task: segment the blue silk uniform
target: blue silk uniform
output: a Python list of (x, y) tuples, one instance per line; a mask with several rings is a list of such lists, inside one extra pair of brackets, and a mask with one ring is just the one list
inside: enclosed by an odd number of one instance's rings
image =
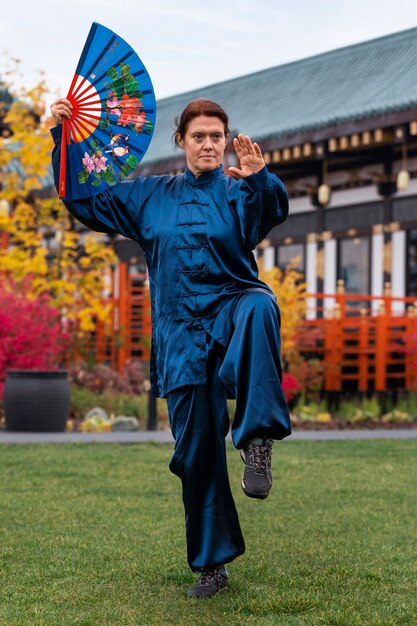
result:
[[(226, 397), (236, 398), (236, 412), (232, 427), (233, 443), (239, 449), (256, 436), (284, 439), (291, 432), (289, 415), (281, 385), (279, 310), (272, 292), (259, 278), (253, 250), (272, 228), (285, 220), (288, 213), (288, 197), (282, 182), (265, 168), (242, 180), (233, 180), (219, 167), (196, 178), (188, 168), (182, 175), (139, 177), (129, 182), (122, 182), (93, 198), (63, 201), (71, 214), (92, 230), (121, 234), (138, 242), (144, 251), (149, 273), (152, 313), (151, 383), (154, 395), (166, 397), (171, 427), (177, 445), (169, 468), (181, 478), (186, 518), (188, 562), (193, 571), (229, 562), (244, 552), (244, 543), (228, 478), (224, 440), (229, 428)], [(51, 130), (56, 145), (52, 159), (56, 183), (58, 179), (60, 127)]]

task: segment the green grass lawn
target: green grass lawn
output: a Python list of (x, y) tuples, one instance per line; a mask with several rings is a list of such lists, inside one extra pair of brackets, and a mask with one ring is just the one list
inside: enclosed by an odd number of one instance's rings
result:
[(188, 600), (183, 593), (194, 578), (186, 563), (180, 481), (166, 468), (173, 449), (170, 445), (62, 445), (0, 446), (0, 626), (101, 626), (192, 626), (248, 625), (415, 626), (417, 622), (416, 564), (417, 560), (416, 503), (417, 441), (375, 441), (283, 442), (275, 445), (273, 461), (274, 487), (268, 501), (256, 501), (246, 498), (239, 487), (243, 465), (236, 451), (229, 447), (229, 469), (247, 546), (247, 553), (229, 566), (230, 586), (227, 592), (209, 600)]

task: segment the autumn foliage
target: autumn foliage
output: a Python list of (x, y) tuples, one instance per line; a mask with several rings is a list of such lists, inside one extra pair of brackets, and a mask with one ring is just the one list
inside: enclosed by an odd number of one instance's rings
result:
[(110, 267), (116, 260), (113, 249), (107, 245), (102, 235), (82, 233), (74, 224), (64, 206), (58, 198), (52, 183), (50, 164), (53, 143), (49, 131), (52, 121), (46, 114), (46, 85), (42, 80), (35, 88), (16, 91), (9, 85), (14, 100), (3, 120), (10, 130), (10, 137), (0, 137), (0, 229), (2, 245), (0, 251), (0, 281), (18, 291), (24, 289), (28, 298), (34, 300), (47, 295), (51, 305), (63, 313), (67, 322), (71, 322), (79, 335), (94, 331), (96, 320), (104, 321), (108, 317), (109, 307), (102, 307), (102, 297)]
[(260, 268), (259, 277), (270, 286), (277, 298), (277, 302), (281, 313), (281, 354), (283, 369), (283, 388), (287, 401), (292, 401), (300, 392), (306, 396), (313, 396), (322, 388), (323, 374), (323, 366), (321, 362), (316, 360), (306, 361), (300, 352), (300, 338), (303, 331), (303, 324), (306, 314), (306, 301), (307, 297), (306, 286), (301, 273), (296, 270), (297, 258), (283, 270), (277, 267), (267, 270), (259, 263)]

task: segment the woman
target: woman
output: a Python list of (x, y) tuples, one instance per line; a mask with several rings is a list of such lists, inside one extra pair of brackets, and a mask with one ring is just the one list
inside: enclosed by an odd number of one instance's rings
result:
[[(176, 446), (169, 468), (182, 480), (185, 511), (188, 562), (193, 571), (201, 573), (199, 580), (187, 591), (188, 597), (209, 597), (226, 588), (228, 577), (225, 565), (244, 552), (245, 547), (227, 473), (225, 439), (229, 426), (227, 397), (236, 398), (236, 411), (232, 428), (232, 439), (245, 464), (242, 489), (250, 497), (262, 499), (267, 497), (271, 488), (271, 449), (273, 441), (290, 435), (290, 420), (281, 385), (279, 311), (270, 288), (258, 279), (253, 250), (272, 228), (286, 219), (288, 211), (287, 194), (281, 181), (267, 171), (259, 146), (241, 133), (232, 142), (241, 166), (229, 168), (233, 176), (226, 176), (221, 165), (229, 134), (227, 114), (219, 105), (209, 100), (199, 99), (188, 104), (177, 121), (175, 144), (185, 152), (187, 167), (182, 175), (139, 177), (130, 182), (123, 182), (91, 199), (64, 202), (71, 214), (93, 230), (120, 234), (138, 241), (144, 251), (149, 271), (152, 312), (151, 380), (153, 393), (167, 400), (170, 423)], [(60, 99), (50, 107), (56, 125), (72, 116), (69, 100)], [(58, 180), (60, 129), (54, 127), (51, 132), (56, 144), (53, 154), (54, 178)]]

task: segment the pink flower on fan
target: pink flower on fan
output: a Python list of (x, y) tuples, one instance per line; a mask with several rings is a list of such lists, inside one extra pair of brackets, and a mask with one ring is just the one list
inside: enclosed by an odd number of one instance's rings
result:
[(146, 114), (145, 112), (141, 112), (138, 116), (135, 116), (134, 123), (135, 128), (137, 131), (141, 131), (144, 124), (146, 120)]
[(106, 166), (107, 158), (103, 156), (101, 157), (94, 157), (95, 171), (98, 173), (107, 169), (107, 164)]
[(117, 121), (117, 125), (120, 125), (124, 127), (129, 124), (133, 125), (136, 131), (140, 132), (146, 120), (146, 113), (142, 112), (138, 115), (129, 113), (124, 111)]
[(83, 166), (87, 169), (88, 173), (91, 173), (95, 168), (95, 163), (93, 158), (86, 152), (85, 151), (85, 155), (82, 160)]
[(112, 114), (119, 116), (121, 115), (121, 111), (119, 107), (120, 107), (121, 102), (117, 97), (113, 96), (108, 100), (106, 102), (106, 106), (110, 109)]

